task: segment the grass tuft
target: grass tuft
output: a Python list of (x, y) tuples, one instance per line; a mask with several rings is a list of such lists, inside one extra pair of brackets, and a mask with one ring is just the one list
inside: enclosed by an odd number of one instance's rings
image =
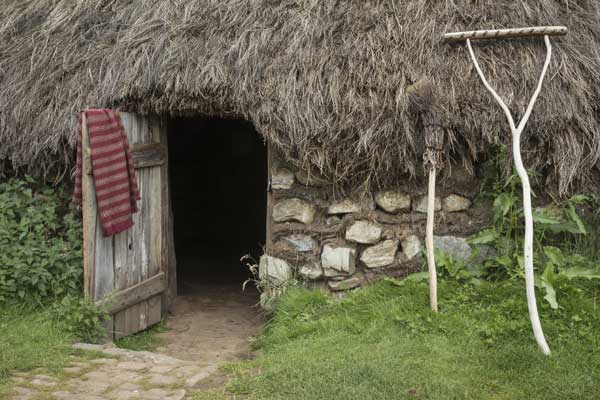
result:
[(120, 348), (136, 351), (152, 351), (161, 346), (163, 341), (157, 334), (168, 331), (164, 325), (164, 321), (148, 329), (126, 337), (120, 339), (115, 342), (116, 346)]

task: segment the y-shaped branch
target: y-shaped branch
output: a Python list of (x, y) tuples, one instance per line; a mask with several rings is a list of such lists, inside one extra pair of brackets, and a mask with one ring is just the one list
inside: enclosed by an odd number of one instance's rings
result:
[(549, 37), (547, 34), (544, 38), (547, 50), (546, 60), (535, 91), (531, 99), (524, 115), (518, 126), (516, 126), (510, 111), (505, 103), (487, 81), (478, 63), (474, 53), (469, 39), (467, 39), (467, 46), (474, 65), (484, 85), (498, 103), (503, 110), (508, 120), (511, 129), (512, 137), (513, 156), (517, 172), (522, 182), (523, 194), (523, 204), (525, 220), (524, 261), (527, 299), (530, 318), (535, 338), (539, 346), (544, 354), (549, 355), (550, 351), (542, 330), (536, 303), (534, 282), (533, 259), (533, 221), (531, 205), (531, 192), (529, 179), (521, 158), (520, 143), (521, 135), (526, 125), (542, 87), (543, 83), (552, 55), (552, 48)]

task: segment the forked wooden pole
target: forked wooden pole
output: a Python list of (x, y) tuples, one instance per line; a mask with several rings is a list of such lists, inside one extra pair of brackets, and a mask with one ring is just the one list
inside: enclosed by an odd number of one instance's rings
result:
[(530, 318), (535, 339), (544, 354), (549, 355), (550, 350), (543, 333), (537, 307), (534, 284), (533, 257), (533, 223), (531, 201), (531, 191), (529, 179), (521, 158), (520, 143), (521, 135), (527, 123), (542, 87), (552, 55), (552, 48), (549, 37), (545, 34), (544, 39), (547, 50), (546, 59), (537, 86), (524, 115), (518, 125), (516, 125), (509, 109), (503, 100), (491, 86), (486, 79), (478, 63), (472, 48), (470, 39), (466, 39), (467, 46), (473, 63), (485, 87), (492, 95), (504, 112), (509, 123), (512, 135), (513, 156), (517, 172), (522, 182), (523, 196), (523, 204), (525, 220), (524, 261), (527, 300)]

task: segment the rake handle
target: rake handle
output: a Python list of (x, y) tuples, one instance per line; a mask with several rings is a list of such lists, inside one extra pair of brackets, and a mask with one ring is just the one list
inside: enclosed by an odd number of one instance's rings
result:
[(473, 40), (500, 39), (509, 38), (534, 37), (539, 36), (563, 36), (567, 34), (568, 30), (566, 26), (540, 26), (536, 27), (519, 28), (505, 29), (482, 30), (448, 33), (444, 34), (443, 39), (447, 42), (456, 42), (463, 41), (468, 39)]

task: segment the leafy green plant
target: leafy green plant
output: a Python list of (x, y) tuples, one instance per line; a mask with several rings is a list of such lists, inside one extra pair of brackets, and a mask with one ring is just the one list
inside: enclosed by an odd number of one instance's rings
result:
[(467, 281), (471, 283), (479, 283), (480, 278), (486, 274), (485, 268), (472, 261), (473, 256), (468, 260), (459, 259), (454, 257), (450, 254), (439, 249), (435, 249), (435, 253), (436, 263), (439, 269), (437, 274), (444, 276), (460, 281)]
[[(536, 280), (537, 286), (546, 292), (544, 299), (555, 309), (559, 308), (556, 299), (555, 283), (560, 279), (586, 277), (594, 277), (598, 268), (597, 263), (577, 253), (564, 254), (560, 247), (571, 241), (573, 237), (579, 237), (587, 235), (590, 229), (576, 209), (591, 201), (586, 195), (576, 195), (543, 208), (534, 209), (533, 216), (535, 225), (534, 238), (534, 257), (535, 267), (542, 272)], [(494, 248), (496, 255), (483, 262), (488, 277), (494, 278), (523, 278), (523, 260), (522, 256), (523, 240), (523, 212), (521, 199), (518, 195), (518, 180), (512, 174), (503, 186), (495, 185), (496, 191), (493, 206), (494, 223), (492, 227), (481, 231), (469, 239), (470, 244), (476, 246), (486, 245)]]
[(83, 341), (92, 343), (97, 342), (105, 336), (105, 331), (102, 323), (108, 316), (104, 310), (98, 308), (92, 301), (76, 296), (65, 296), (60, 300), (53, 304), (51, 308), (51, 313), (55, 320), (62, 325), (64, 329), (75, 337)]
[(45, 302), (70, 294), (80, 293), (83, 268), (83, 262), (80, 219), (71, 211), (67, 209), (68, 196), (65, 190), (55, 189), (38, 183), (29, 176), (24, 179), (13, 179), (0, 183), (0, 303), (25, 299), (36, 302)]
[(546, 261), (544, 269), (537, 286), (544, 289), (546, 293), (544, 299), (550, 304), (553, 309), (558, 309), (559, 306), (557, 300), (555, 286), (560, 280), (569, 280), (581, 278), (594, 279), (600, 279), (600, 266), (580, 255), (576, 254), (566, 255), (559, 248), (551, 246), (544, 246), (544, 253), (546, 257)]

